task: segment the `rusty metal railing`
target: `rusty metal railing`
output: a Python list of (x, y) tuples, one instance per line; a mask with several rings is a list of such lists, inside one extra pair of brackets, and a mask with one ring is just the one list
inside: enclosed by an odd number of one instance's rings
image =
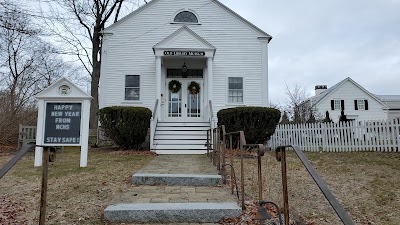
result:
[(280, 146), (276, 148), (276, 159), (281, 162), (283, 192), (285, 225), (289, 225), (289, 213), (288, 190), (287, 178), (286, 157), (286, 148), (292, 148), (299, 158), (321, 191), (336, 213), (343, 223), (345, 225), (352, 225), (354, 224), (347, 212), (339, 202), (334, 196), (328, 187), (318, 174), (307, 158), (298, 146), (292, 145), (286, 146)]
[(26, 144), (28, 145), (24, 145), (11, 160), (6, 163), (0, 170), (0, 179), (18, 162), (34, 145), (30, 144)]
[(207, 154), (214, 166), (216, 166), (218, 170), (220, 175), (222, 175), (224, 184), (226, 184), (226, 178), (227, 174), (225, 166), (230, 166), (231, 170), (230, 172), (231, 184), (231, 191), (234, 195), (234, 187), (236, 187), (236, 193), (239, 198), (235, 169), (234, 171), (234, 165), (233, 154), (230, 155), (230, 164), (226, 163), (226, 150), (228, 145), (226, 140), (229, 140), (229, 149), (233, 150), (233, 138), (237, 138), (236, 144), (238, 145), (240, 152), (240, 176), (241, 206), (244, 211), (245, 207), (244, 200), (245, 196), (244, 175), (244, 151), (246, 150), (250, 152), (252, 151), (257, 152), (258, 172), (258, 180), (259, 200), (262, 201), (262, 181), (261, 158), (265, 154), (265, 149), (264, 145), (260, 144), (247, 144), (246, 141), (245, 136), (243, 131), (238, 131), (234, 132), (226, 133), (225, 126), (223, 125), (207, 131)]
[[(229, 163), (226, 163), (226, 150), (229, 149), (233, 150), (235, 143), (238, 148), (240, 153), (240, 194), (241, 206), (243, 210), (246, 208), (244, 202), (245, 195), (244, 174), (244, 151), (257, 152), (258, 188), (259, 209), (255, 218), (255, 220), (265, 220), (269, 218), (263, 206), (267, 204), (271, 204), (278, 208), (279, 208), (275, 203), (263, 200), (263, 187), (261, 161), (261, 157), (264, 156), (266, 149), (264, 145), (260, 144), (247, 144), (245, 136), (243, 131), (239, 131), (226, 133), (225, 126), (223, 125), (207, 130), (207, 155), (223, 177), (224, 184), (226, 181), (227, 172), (225, 167), (228, 166), (231, 168), (230, 176), (231, 180), (231, 191), (234, 195), (234, 187), (236, 187), (236, 193), (239, 199), (238, 188), (234, 166), (233, 152), (229, 158)], [(286, 154), (286, 148), (293, 148), (295, 152), (319, 188), (338, 216), (345, 225), (353, 225), (353, 222), (343, 207), (333, 195), (325, 183), (321, 178), (298, 146), (289, 145), (276, 148), (276, 159), (281, 162), (282, 182), (283, 195), (284, 221), (285, 225), (289, 225), (289, 210), (288, 187), (287, 177)], [(282, 225), (282, 219), (279, 212), (279, 221)]]
[(45, 224), (46, 214), (46, 207), (48, 176), (48, 161), (53, 162), (55, 158), (55, 147), (44, 146), (38, 145), (29, 144), (22, 146), (21, 150), (19, 150), (15, 156), (0, 169), (0, 180), (33, 146), (40, 147), (44, 147), (43, 150), (44, 151), (43, 155), (42, 176), (41, 195), (39, 215), (39, 225), (43, 225)]

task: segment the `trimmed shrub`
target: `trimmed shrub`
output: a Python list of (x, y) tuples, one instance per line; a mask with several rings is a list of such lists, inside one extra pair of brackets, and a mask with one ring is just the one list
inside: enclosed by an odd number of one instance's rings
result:
[(118, 145), (123, 148), (128, 148), (139, 149), (140, 144), (144, 142), (150, 125), (150, 121), (152, 114), (151, 110), (147, 108), (141, 107), (134, 107), (114, 106), (100, 109), (99, 114), (99, 118), (101, 126), (104, 130), (106, 136), (110, 138)]
[(238, 107), (236, 108), (232, 108), (224, 109), (220, 110), (217, 114), (218, 120), (218, 125), (225, 125), (226, 132), (244, 131), (245, 136), (247, 144), (263, 144), (270, 139), (270, 137), (274, 134), (276, 127), (279, 122), (281, 115), (280, 111), (276, 109), (272, 108), (262, 107)]

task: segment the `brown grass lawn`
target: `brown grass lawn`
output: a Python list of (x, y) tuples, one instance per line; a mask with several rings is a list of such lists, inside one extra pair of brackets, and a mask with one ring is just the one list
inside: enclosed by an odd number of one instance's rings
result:
[[(305, 153), (320, 175), (326, 182), (331, 190), (349, 213), (356, 224), (396, 225), (400, 224), (400, 153), (393, 153), (355, 152), (351, 153)], [(301, 215), (308, 222), (314, 224), (324, 224), (329, 225), (342, 224), (314, 182), (297, 157), (294, 152), (289, 151), (287, 156), (288, 164), (289, 201), (290, 213), (297, 217)], [(283, 207), (282, 199), (280, 163), (276, 161), (273, 152), (263, 157), (264, 199), (276, 202), (279, 206)], [(257, 178), (257, 159), (245, 159), (245, 185), (246, 194), (258, 199)], [(239, 159), (235, 159), (235, 166), (238, 176), (240, 175), (239, 164)]]
[[(103, 224), (102, 217), (102, 210), (116, 197), (130, 188), (130, 178), (132, 174), (150, 161), (154, 156), (141, 153), (137, 154), (131, 151), (93, 150), (89, 152), (88, 168), (79, 168), (79, 150), (69, 148), (57, 154), (56, 162), (50, 164), (49, 173), (47, 220), (47, 224)], [(400, 224), (400, 153), (373, 153), (357, 152), (355, 153), (310, 153), (306, 154), (331, 189), (334, 194), (349, 212), (356, 224), (396, 225)], [(37, 224), (39, 213), (41, 174), (41, 168), (33, 168), (33, 152), (26, 155), (7, 175), (0, 180), (0, 224)], [(293, 152), (288, 152), (289, 200), (291, 215), (305, 218), (309, 223), (329, 225), (341, 224), (331, 208), (302, 165)], [(264, 199), (273, 201), (282, 206), (282, 198), (280, 182), (281, 176), (279, 164), (275, 159), (273, 153), (263, 157)], [(246, 171), (245, 175), (246, 193), (257, 199), (257, 165), (255, 159), (245, 159), (245, 165)], [(3, 154), (0, 148), (0, 166), (4, 165), (13, 155), (7, 153)], [(239, 176), (239, 160), (235, 159), (235, 166)]]
[[(67, 148), (62, 152), (58, 152), (56, 161), (49, 164), (49, 173), (47, 205), (47, 224), (103, 224), (101, 212), (115, 196), (127, 190), (130, 186), (130, 178), (132, 174), (150, 161), (154, 156), (146, 154), (140, 153), (136, 155), (126, 151), (102, 150), (93, 150), (89, 151), (88, 168), (79, 168), (79, 149)], [(41, 185), (41, 168), (34, 168), (33, 163), (34, 159), (33, 152), (29, 152), (0, 181), (0, 224), (38, 224)], [(13, 155), (1, 153), (0, 156), (0, 165), (3, 166)]]

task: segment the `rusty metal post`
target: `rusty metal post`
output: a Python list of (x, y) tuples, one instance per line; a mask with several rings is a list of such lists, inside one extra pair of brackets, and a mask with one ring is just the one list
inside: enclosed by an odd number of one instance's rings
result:
[(212, 149), (212, 161), (214, 166), (216, 166), (215, 158), (216, 144), (216, 132), (215, 127), (212, 131), (213, 137), (213, 141), (212, 139), (213, 144)]
[(283, 190), (284, 210), (285, 225), (289, 225), (289, 212), (288, 193), (287, 175), (286, 160), (286, 156), (285, 147), (281, 147), (283, 148), (280, 148), (281, 160), (282, 180)]
[(234, 168), (233, 165), (234, 167), (233, 152), (233, 145), (232, 134), (230, 134), (229, 137), (229, 142), (231, 154), (230, 156), (231, 172), (231, 192), (233, 195), (234, 191), (233, 176), (234, 172)]
[(262, 181), (261, 158), (260, 150), (259, 148), (257, 152), (258, 168), (258, 181), (259, 197), (259, 201), (262, 201), (263, 199), (262, 188), (263, 186)]
[[(225, 135), (226, 137), (225, 126), (223, 125), (221, 126), (222, 134), (222, 165), (225, 165), (226, 163), (225, 157), (226, 145), (226, 139)], [(223, 184), (226, 184), (226, 174), (223, 178)]]
[(215, 153), (217, 153), (216, 157), (217, 163), (217, 169), (219, 172), (221, 168), (220, 157), (220, 146), (221, 148), (220, 143), (220, 127), (217, 127), (216, 132), (217, 140), (216, 138), (217, 142), (217, 147), (216, 145), (217, 152)]
[(42, 172), (42, 176), (41, 195), (40, 208), (39, 225), (43, 225), (45, 224), (46, 214), (46, 205), (47, 191), (48, 175), (48, 171), (49, 151), (49, 147), (44, 147), (43, 150), (43, 157)]
[(261, 157), (265, 155), (266, 150), (264, 145), (260, 144), (259, 143), (257, 151), (258, 165), (258, 179), (259, 197), (259, 201), (262, 201), (263, 197), (263, 189), (262, 172), (262, 164)]
[(210, 158), (210, 154), (209, 156), (210, 150), (210, 135), (209, 137), (210, 133), (210, 130), (207, 130), (207, 143), (206, 141), (207, 149), (207, 157)]
[(244, 202), (244, 184), (244, 169), (243, 152), (243, 145), (246, 143), (242, 143), (242, 137), (243, 131), (240, 131), (239, 136), (240, 155), (241, 159), (241, 196), (242, 210), (245, 210), (246, 208)]

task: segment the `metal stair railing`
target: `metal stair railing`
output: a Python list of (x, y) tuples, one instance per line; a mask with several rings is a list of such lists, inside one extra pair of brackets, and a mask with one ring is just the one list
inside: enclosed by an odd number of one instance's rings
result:
[(286, 155), (286, 148), (292, 148), (303, 164), (314, 181), (334, 210), (344, 225), (354, 225), (354, 224), (347, 212), (339, 202), (334, 196), (326, 184), (321, 178), (310, 162), (305, 155), (298, 146), (294, 145), (287, 145), (285, 146), (280, 146), (276, 148), (276, 159), (281, 162), (282, 179), (283, 191), (284, 207), (285, 225), (289, 225), (289, 214), (288, 191), (287, 178)]

